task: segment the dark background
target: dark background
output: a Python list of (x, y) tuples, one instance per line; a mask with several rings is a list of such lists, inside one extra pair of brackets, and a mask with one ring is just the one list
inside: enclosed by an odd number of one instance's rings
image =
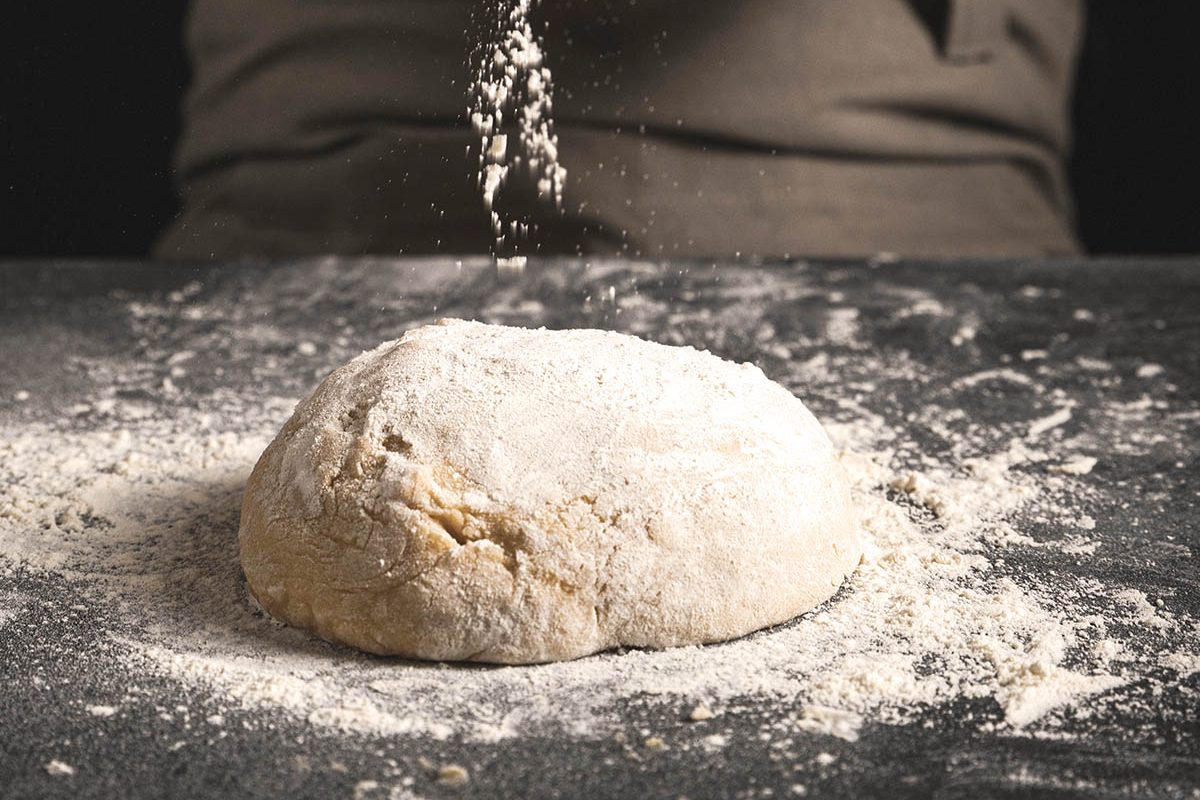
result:
[[(179, 127), (178, 106), (188, 75), (182, 40), (184, 0), (127, 0), (103, 3), (79, 0), (45, 0), (27, 8), (24, 20), (6, 13), (0, 32), (0, 256), (124, 256), (144, 254), (178, 208), (171, 181), (171, 152)], [(1146, 3), (1123, 0), (1089, 0), (1087, 32), (1076, 99), (1076, 150), (1071, 168), (1082, 238), (1092, 253), (1200, 253), (1200, 90), (1200, 49), (1192, 0)]]

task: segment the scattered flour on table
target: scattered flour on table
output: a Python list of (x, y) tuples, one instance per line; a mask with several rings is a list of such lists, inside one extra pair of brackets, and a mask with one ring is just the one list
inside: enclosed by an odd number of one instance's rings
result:
[[(981, 729), (1048, 738), (1069, 736), (1073, 723), (1108, 707), (1149, 709), (1166, 681), (1194, 695), (1186, 680), (1200, 671), (1200, 622), (1172, 608), (1172, 596), (1051, 569), (1021, 570), (1008, 562), (1046, 558), (1059, 565), (1105, 558), (1122, 540), (1103, 510), (1113, 492), (1088, 489), (1107, 459), (1148, 456), (1183, 469), (1197, 414), (1194, 405), (1177, 412), (1149, 391), (1080, 405), (1036, 379), (1045, 357), (950, 378), (900, 350), (878, 356), (852, 313), (815, 313), (789, 331), (754, 311), (834, 295), (796, 281), (774, 282), (770, 272), (722, 274), (716, 304), (690, 304), (698, 293), (685, 284), (669, 303), (637, 289), (638, 272), (622, 267), (593, 281), (609, 288), (603, 305), (626, 331), (728, 353), (752, 346), (768, 372), (809, 401), (841, 451), (862, 511), (865, 558), (843, 590), (824, 607), (786, 625), (725, 644), (660, 651), (612, 652), (565, 663), (525, 667), (430, 664), (375, 658), (326, 644), (264, 616), (245, 591), (235, 548), (242, 488), (257, 457), (289, 415), (295, 400), (220, 389), (202, 401), (207, 413), (175, 405), (163, 374), (184, 380), (201, 346), (222, 353), (236, 344), (278, 373), (275, 352), (294, 352), (311, 369), (319, 356), (348, 356), (352, 320), (311, 348), (261, 320), (263, 311), (220, 294), (197, 302), (198, 283), (159, 302), (129, 301), (130, 326), (152, 346), (177, 325), (196, 324), (186, 349), (156, 351), (155, 359), (81, 361), (97, 392), (51, 423), (0, 424), (0, 571), (61, 575), (84, 594), (117, 659), (111, 691), (78, 710), (91, 717), (131, 713), (142, 698), (125, 690), (140, 678), (167, 678), (213, 697), (197, 719), (222, 720), (245, 708), (244, 725), (268, 724), (277, 713), (332, 731), (493, 741), (526, 734), (604, 738), (625, 726), (623, 709), (641, 704), (661, 708), (696, 731), (698, 746), (715, 753), (732, 741), (723, 721), (769, 704), (772, 741), (816, 733), (854, 740), (870, 725), (928, 721), (928, 711), (950, 705)], [(518, 286), (505, 284), (476, 313), (484, 321), (529, 325), (545, 308)], [(922, 314), (956, 325), (948, 306), (910, 289), (879, 283), (876, 297), (899, 292), (894, 317)], [(37, 597), (0, 592), (0, 632), (15, 624)], [(1143, 530), (1125, 541), (1190, 558), (1185, 545)], [(1027, 413), (977, 421), (995, 395)], [(900, 411), (888, 397), (921, 396), (922, 408)], [(1089, 364), (1067, 363), (1062, 368), (1109, 380)], [(427, 320), (410, 308), (402, 322), (413, 327)], [(310, 298), (310, 280), (294, 292)], [(275, 296), (291, 297), (286, 281)]]
[[(375, 658), (333, 647), (267, 618), (246, 594), (237, 559), (236, 536), (242, 486), (253, 464), (282, 421), (282, 401), (260, 419), (242, 420), (244, 431), (221, 430), (221, 419), (114, 414), (110, 430), (74, 431), (46, 424), (0, 429), (0, 551), (9, 556), (0, 566), (58, 572), (90, 591), (132, 674), (158, 675), (209, 689), (228, 707), (280, 710), (318, 726), (365, 733), (492, 741), (529, 733), (601, 738), (617, 728), (619, 700), (670, 704), (683, 716), (700, 707), (735, 714), (738, 707), (765, 701), (787, 709), (782, 727), (855, 740), (865, 722), (902, 723), (917, 720), (925, 709), (965, 699), (991, 699), (995, 712), (979, 724), (1017, 732), (1035, 725), (1053, 727), (1053, 714), (1145, 675), (1145, 639), (1188, 625), (1135, 589), (1086, 580), (1069, 592), (1002, 569), (1007, 548), (1075, 547), (1087, 541), (1037, 542), (1013, 526), (1014, 515), (1037, 509), (1062, 516), (1049, 497), (1068, 477), (1045, 472), (1050, 456), (1022, 437), (1013, 438), (987, 454), (963, 455), (979, 445), (961, 437), (944, 460), (925, 457), (918, 471), (896, 454), (905, 449), (898, 425), (847, 400), (848, 413), (826, 425), (856, 486), (866, 555), (841, 593), (821, 609), (782, 627), (716, 646), (607, 653), (566, 663), (506, 668), (416, 663)], [(1153, 666), (1187, 674), (1197, 670), (1197, 628), (1192, 621), (1190, 647), (1156, 655)], [(105, 717), (117, 709), (96, 704), (87, 712)]]
[(94, 705), (86, 705), (85, 710), (91, 715), (97, 717), (110, 717), (115, 715), (119, 711), (115, 706), (107, 705)]

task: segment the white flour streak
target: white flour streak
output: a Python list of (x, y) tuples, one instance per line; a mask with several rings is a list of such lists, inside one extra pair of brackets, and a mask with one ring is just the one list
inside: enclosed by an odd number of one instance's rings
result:
[[(479, 180), (485, 206), (490, 213), (497, 250), (515, 233), (528, 233), (525, 224), (504, 214), (497, 204), (498, 194), (514, 172), (524, 170), (532, 179), (539, 195), (561, 209), (566, 171), (558, 162), (558, 140), (553, 123), (553, 84), (551, 70), (547, 67), (542, 38), (534, 32), (529, 18), (536, 0), (501, 0), (480, 12), (488, 18), (483, 21), (483, 40), (477, 49), (468, 113), (475, 133), (480, 137)], [(508, 132), (514, 126), (517, 133), (515, 147)]]
[(1037, 420), (1030, 424), (1028, 432), (1028, 438), (1035, 438), (1052, 429), (1060, 426), (1070, 421), (1072, 414), (1072, 406), (1066, 406), (1041, 419)]

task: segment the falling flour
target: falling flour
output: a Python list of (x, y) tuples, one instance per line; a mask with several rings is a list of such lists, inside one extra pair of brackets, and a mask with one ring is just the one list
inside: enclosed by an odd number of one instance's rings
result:
[[(539, 197), (561, 207), (566, 171), (558, 162), (558, 141), (553, 124), (553, 86), (551, 70), (547, 67), (542, 38), (534, 32), (529, 16), (537, 0), (501, 0), (477, 12), (483, 16), (481, 42), (476, 48), (469, 114), (473, 129), (480, 138), (479, 183), (485, 206), (489, 212), (498, 252), (508, 240), (529, 235), (529, 224), (505, 215), (497, 201), (499, 193), (514, 172), (525, 170), (533, 180)], [(510, 142), (514, 125), (516, 142)]]

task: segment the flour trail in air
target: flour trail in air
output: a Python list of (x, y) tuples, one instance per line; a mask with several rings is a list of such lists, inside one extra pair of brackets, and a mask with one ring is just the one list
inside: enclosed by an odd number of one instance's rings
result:
[(538, 196), (561, 209), (566, 172), (558, 161), (558, 141), (553, 122), (553, 78), (547, 61), (542, 37), (535, 32), (530, 17), (537, 0), (503, 0), (477, 12), (482, 17), (483, 39), (476, 49), (469, 113), (473, 129), (479, 138), (479, 185), (490, 219), (498, 253), (504, 246), (530, 234), (529, 224), (507, 214), (497, 200), (503, 187), (519, 172), (526, 172), (536, 187)]

